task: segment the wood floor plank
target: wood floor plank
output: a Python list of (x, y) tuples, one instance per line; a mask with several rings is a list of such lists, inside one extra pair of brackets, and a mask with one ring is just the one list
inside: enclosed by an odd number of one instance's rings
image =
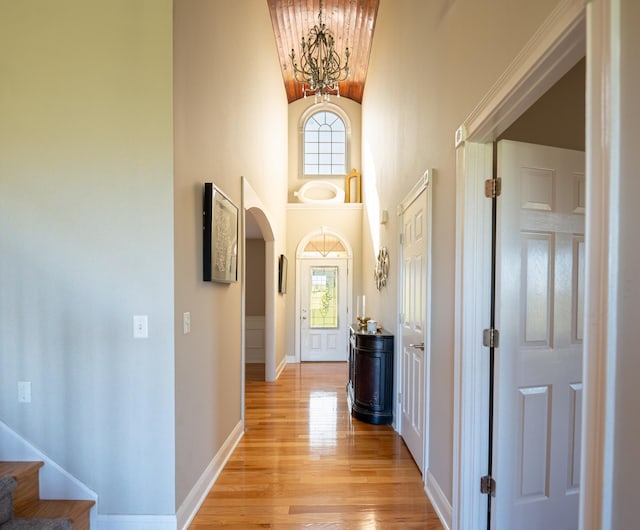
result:
[(402, 440), (390, 426), (366, 424), (352, 418), (347, 407), (345, 386), (347, 377), (347, 363), (304, 363), (288, 365), (276, 383), (264, 383), (264, 365), (246, 365), (245, 434), (191, 524), (191, 530), (221, 528), (236, 529), (270, 528), (283, 530), (304, 528), (325, 529), (404, 529), (439, 530), (443, 528), (425, 494), (421, 475)]

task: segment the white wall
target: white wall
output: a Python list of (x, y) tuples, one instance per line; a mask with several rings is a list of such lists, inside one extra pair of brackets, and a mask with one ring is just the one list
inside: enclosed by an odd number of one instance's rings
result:
[[(180, 506), (241, 419), (242, 363), (241, 351), (242, 287), (240, 282), (228, 285), (202, 282), (202, 247), (201, 214), (203, 181), (214, 181), (239, 207), (241, 203), (241, 175), (246, 177), (270, 214), (275, 234), (275, 254), (285, 253), (287, 144), (287, 102), (273, 37), (267, 3), (262, 0), (223, 2), (207, 0), (175, 0), (174, 5), (175, 57), (175, 272), (176, 339), (176, 505)], [(278, 299), (276, 310), (276, 351), (284, 357), (284, 301)], [(191, 312), (191, 334), (182, 335), (181, 314), (186, 311)]]
[[(452, 498), (453, 397), (453, 323), (455, 243), (455, 170), (454, 132), (550, 12), (556, 1), (488, 0), (481, 2), (470, 0), (424, 2), (420, 0), (381, 0), (362, 107), (362, 156), (366, 214), (363, 244), (363, 271), (371, 270), (380, 245), (388, 246), (392, 264), (397, 264), (398, 248), (397, 216), (391, 214), (388, 226), (380, 226), (377, 221), (381, 208), (395, 213), (396, 206), (427, 168), (435, 168), (433, 194), (433, 320), (430, 324), (432, 343), (431, 407), (428, 413), (431, 424), (429, 447), (429, 470), (450, 503)], [(397, 279), (393, 265), (386, 288), (378, 294), (372, 284), (365, 284), (368, 307), (387, 323), (397, 322)]]
[[(168, 0), (117, 0), (87, 3), (83, 0), (62, 0), (58, 2), (0, 2), (0, 334), (0, 419), (98, 494), (101, 514), (174, 514), (173, 218), (172, 97), (172, 2)], [(132, 315), (149, 315), (149, 339), (132, 338)], [(33, 398), (31, 404), (17, 404), (16, 381), (32, 381)]]

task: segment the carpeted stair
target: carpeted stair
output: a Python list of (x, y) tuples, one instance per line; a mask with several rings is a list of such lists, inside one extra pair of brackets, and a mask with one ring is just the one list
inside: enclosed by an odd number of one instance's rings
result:
[(89, 530), (90, 526), (89, 513), (94, 501), (44, 500), (39, 499), (39, 470), (42, 466), (43, 462), (0, 462), (0, 530)]

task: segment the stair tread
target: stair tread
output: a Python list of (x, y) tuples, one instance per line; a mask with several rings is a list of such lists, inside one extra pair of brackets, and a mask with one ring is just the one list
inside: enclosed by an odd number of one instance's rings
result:
[(0, 461), (0, 476), (12, 476), (18, 479), (23, 475), (31, 473), (37, 470), (45, 464), (41, 461)]
[(95, 502), (91, 500), (38, 500), (25, 507), (15, 514), (16, 517), (25, 518), (67, 518), (74, 521), (86, 516), (87, 512), (91, 509)]

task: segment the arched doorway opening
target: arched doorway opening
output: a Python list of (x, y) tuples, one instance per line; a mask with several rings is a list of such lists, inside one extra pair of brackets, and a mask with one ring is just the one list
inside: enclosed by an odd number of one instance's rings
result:
[(295, 361), (347, 361), (348, 324), (352, 318), (353, 280), (352, 264), (353, 258), (351, 246), (344, 235), (324, 227), (309, 233), (301, 239), (296, 252), (296, 317), (295, 338)]

